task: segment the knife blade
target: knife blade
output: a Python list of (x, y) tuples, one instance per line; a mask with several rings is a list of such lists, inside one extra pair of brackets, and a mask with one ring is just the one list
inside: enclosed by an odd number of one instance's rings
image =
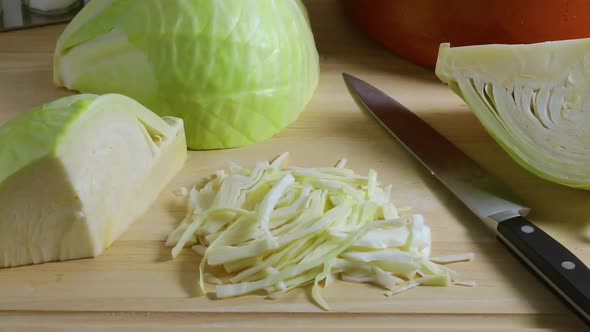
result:
[(514, 195), (508, 187), (495, 178), (419, 117), (388, 95), (362, 80), (343, 72), (345, 83), (351, 95), (359, 107), (370, 114), (384, 127), (435, 177), (469, 209), (496, 232), (497, 238), (511, 250), (559, 296), (588, 324), (590, 324), (590, 270), (578, 257), (525, 217), (530, 212), (530, 208)]

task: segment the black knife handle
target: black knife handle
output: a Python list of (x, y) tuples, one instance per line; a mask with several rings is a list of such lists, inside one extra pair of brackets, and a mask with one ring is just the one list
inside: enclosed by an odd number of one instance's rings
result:
[(571, 252), (541, 229), (530, 222), (523, 216), (519, 216), (502, 221), (498, 224), (497, 231), (498, 237), (538, 274), (544, 280), (584, 319), (586, 323), (590, 322), (590, 269)]

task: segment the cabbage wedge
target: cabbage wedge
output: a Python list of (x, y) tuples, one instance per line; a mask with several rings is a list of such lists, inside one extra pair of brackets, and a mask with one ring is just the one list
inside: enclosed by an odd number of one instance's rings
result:
[(170, 117), (161, 118), (130, 98), (121, 95), (109, 94), (101, 96), (82, 94), (62, 98), (19, 114), (0, 127), (0, 268), (97, 256), (110, 245), (138, 218), (144, 213), (171, 179), (183, 166), (187, 153), (182, 119)]
[(522, 45), (492, 45), (453, 47), (446, 43), (440, 45), (435, 74), (464, 100), (490, 134), (515, 161), (529, 171), (544, 179), (560, 184), (577, 188), (590, 189), (590, 71), (588, 66), (590, 57), (590, 38)]

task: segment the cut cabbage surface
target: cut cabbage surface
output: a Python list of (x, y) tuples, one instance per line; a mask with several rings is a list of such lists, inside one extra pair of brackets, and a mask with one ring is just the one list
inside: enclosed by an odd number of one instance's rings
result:
[[(217, 299), (244, 295), (257, 291), (264, 291), (272, 298), (300, 286), (313, 285), (312, 297), (322, 308), (329, 309), (329, 304), (321, 297), (320, 288), (335, 279), (359, 283), (372, 283), (390, 291), (389, 295), (420, 285), (432, 285), (445, 286), (458, 281), (458, 274), (446, 266), (432, 262), (429, 258), (431, 247), (431, 232), (420, 213), (402, 216), (391, 200), (391, 186), (382, 187), (377, 180), (377, 173), (371, 169), (368, 176), (361, 176), (346, 168), (344, 159), (334, 167), (303, 168), (297, 167), (280, 168), (281, 164), (287, 156), (286, 152), (272, 162), (258, 162), (252, 170), (233, 163), (227, 172), (221, 169), (202, 189), (191, 188), (188, 198), (188, 208), (185, 218), (169, 235), (166, 244), (172, 248), (172, 256), (176, 257), (184, 247), (190, 247), (201, 256), (199, 288), (205, 293), (205, 282), (215, 284)], [(473, 259), (472, 254), (437, 258), (441, 262), (448, 263)], [(215, 275), (209, 267), (217, 267)]]
[(136, 219), (142, 215), (157, 197), (162, 189), (184, 164), (187, 152), (182, 119), (170, 117), (161, 118), (130, 98), (114, 94), (102, 95), (81, 94), (62, 98), (18, 115), (0, 127), (0, 267), (12, 267), (22, 265), (97, 256), (124, 232)]
[(436, 75), (464, 100), (491, 135), (508, 154), (523, 167), (546, 180), (577, 188), (590, 189), (590, 38), (522, 45), (492, 45), (452, 47), (448, 44), (441, 44), (436, 67)]
[(93, 0), (78, 13), (59, 38), (54, 55), (54, 82), (69, 89), (96, 94), (119, 93), (131, 97), (158, 114), (178, 117), (184, 120), (188, 146), (192, 149), (211, 149), (236, 147), (256, 143), (271, 137), (296, 120), (312, 97), (319, 80), (319, 58), (305, 7), (300, 0), (142, 0), (138, 1), (118, 0)]

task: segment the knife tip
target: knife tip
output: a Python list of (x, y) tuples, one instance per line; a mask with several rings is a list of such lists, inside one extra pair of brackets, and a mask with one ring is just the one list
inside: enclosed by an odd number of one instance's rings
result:
[(353, 76), (347, 73), (343, 72), (342, 73), (343, 79), (345, 80), (349, 80), (355, 77), (353, 77)]
[(342, 72), (342, 76), (345, 83), (348, 87), (350, 87), (358, 85), (358, 83), (362, 82), (360, 79), (354, 76), (344, 72)]

